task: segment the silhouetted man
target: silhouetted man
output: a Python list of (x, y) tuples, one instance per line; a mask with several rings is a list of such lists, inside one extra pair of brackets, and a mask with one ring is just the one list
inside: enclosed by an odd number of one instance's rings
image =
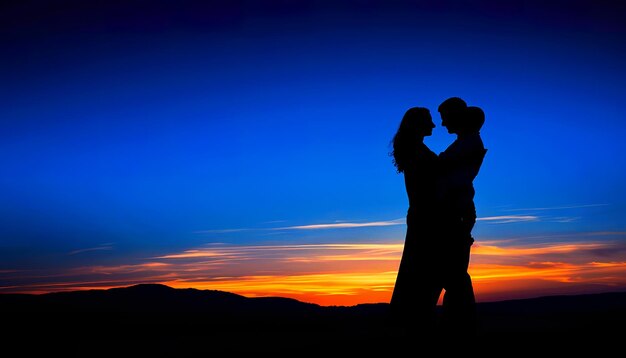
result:
[(446, 291), (443, 300), (445, 326), (448, 332), (455, 334), (474, 334), (476, 326), (475, 299), (471, 280), (468, 270), (471, 246), (474, 240), (471, 233), (476, 220), (473, 180), (477, 175), (486, 152), (479, 131), (484, 121), (484, 112), (479, 107), (468, 107), (464, 101), (456, 96), (444, 101), (438, 108), (442, 119), (442, 126), (447, 128), (448, 133), (457, 135), (456, 140), (443, 152), (438, 156), (441, 173), (440, 186), (440, 196), (443, 236), (442, 283)]

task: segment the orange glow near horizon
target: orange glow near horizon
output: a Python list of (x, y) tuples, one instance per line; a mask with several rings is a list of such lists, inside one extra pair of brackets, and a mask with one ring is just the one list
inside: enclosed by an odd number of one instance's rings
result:
[(308, 274), (285, 276), (251, 276), (234, 279), (226, 278), (216, 280), (200, 282), (190, 282), (178, 281), (164, 282), (168, 287), (183, 288), (191, 287), (201, 289), (222, 290), (237, 293), (248, 297), (271, 296), (290, 297), (301, 301), (316, 303), (322, 305), (353, 305), (366, 302), (385, 302), (389, 300), (396, 275), (396, 270), (387, 272), (367, 273), (349, 273), (341, 272), (321, 274)]
[[(3, 282), (7, 282), (6, 278), (17, 277), (30, 283), (0, 286), (0, 293), (39, 293), (71, 290), (118, 287), (141, 283), (161, 283), (176, 288), (189, 288), (219, 290), (240, 294), (248, 297), (275, 296), (287, 297), (322, 305), (352, 305), (363, 303), (389, 302), (393, 289), (403, 245), (397, 242), (381, 243), (274, 245), (213, 245), (147, 258), (138, 263), (113, 266), (88, 266), (42, 275), (32, 272), (6, 270), (0, 273)], [(488, 301), (531, 297), (551, 294), (586, 293), (626, 289), (626, 249), (622, 241), (602, 241), (529, 245), (512, 245), (506, 242), (485, 242), (473, 246), (470, 271), (478, 301)]]

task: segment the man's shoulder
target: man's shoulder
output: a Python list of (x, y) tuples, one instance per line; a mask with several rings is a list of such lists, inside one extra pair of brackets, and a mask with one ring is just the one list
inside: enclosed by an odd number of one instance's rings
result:
[(476, 133), (478, 134), (472, 134), (465, 137), (460, 140), (460, 142), (459, 146), (463, 148), (463, 149), (478, 148), (483, 148), (484, 150), (484, 144), (480, 135), (480, 134)]
[(476, 154), (484, 155), (486, 151), (484, 144), (480, 135), (473, 135), (461, 138), (457, 138), (448, 148), (439, 154), (439, 158), (465, 158), (468, 156), (472, 156)]

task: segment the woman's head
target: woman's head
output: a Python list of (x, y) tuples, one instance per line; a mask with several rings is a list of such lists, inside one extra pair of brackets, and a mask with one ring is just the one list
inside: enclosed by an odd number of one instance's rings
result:
[(406, 165), (407, 161), (411, 159), (411, 155), (416, 155), (415, 149), (419, 143), (423, 143), (423, 137), (432, 135), (432, 130), (435, 126), (430, 112), (427, 108), (419, 107), (414, 107), (407, 110), (404, 115), (397, 131), (393, 139), (393, 150), (391, 154), (394, 157), (393, 162), (396, 167), (398, 172), (403, 172)]
[(432, 120), (432, 117), (429, 109), (422, 107), (412, 107), (406, 111), (399, 126), (398, 133), (406, 134), (411, 137), (421, 138), (423, 141), (423, 137), (432, 135), (432, 130), (435, 126)]

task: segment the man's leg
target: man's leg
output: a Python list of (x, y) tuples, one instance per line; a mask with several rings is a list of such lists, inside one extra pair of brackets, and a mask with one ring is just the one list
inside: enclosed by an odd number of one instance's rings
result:
[(446, 262), (445, 293), (443, 301), (444, 311), (444, 322), (449, 332), (456, 335), (474, 335), (476, 328), (476, 308), (475, 299), (472, 282), (468, 270), (471, 247), (473, 240), (467, 230), (459, 230), (455, 236), (456, 242), (451, 243)]

